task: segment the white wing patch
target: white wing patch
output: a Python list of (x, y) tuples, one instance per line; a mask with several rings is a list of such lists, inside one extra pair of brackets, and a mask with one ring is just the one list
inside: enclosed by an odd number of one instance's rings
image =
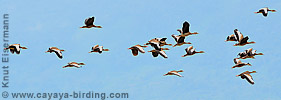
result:
[(179, 73), (175, 72), (172, 72), (173, 74), (178, 76), (181, 77), (182, 77)]
[(57, 49), (53, 50), (59, 54), (59, 56), (62, 56), (62, 54), (60, 50)]
[(138, 50), (142, 53), (145, 53), (144, 49), (142, 47), (136, 46)]
[(252, 76), (248, 74), (244, 74), (248, 80), (249, 80), (251, 84), (254, 84), (254, 81), (252, 77), (250, 77)]
[(176, 42), (179, 40), (180, 36), (174, 35), (171, 36), (176, 40)]
[(13, 45), (16, 47), (16, 51), (19, 52), (20, 50), (19, 46), (20, 47), (19, 45)]
[(99, 46), (98, 49), (99, 47), (99, 51), (103, 51), (103, 46)]
[(269, 13), (268, 12), (267, 8), (261, 8), (263, 9), (265, 14)]
[(242, 61), (237, 58), (235, 58), (234, 63), (236, 64), (240, 64), (241, 62)]
[(159, 51), (159, 54), (165, 58), (169, 58), (168, 57), (164, 51), (162, 50), (163, 51)]

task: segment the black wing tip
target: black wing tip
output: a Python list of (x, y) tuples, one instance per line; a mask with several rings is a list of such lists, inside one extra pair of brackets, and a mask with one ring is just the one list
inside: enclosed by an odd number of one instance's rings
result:
[(168, 38), (163, 38), (159, 41), (164, 41)]
[(190, 25), (188, 21), (186, 21), (182, 24), (187, 25), (189, 26)]

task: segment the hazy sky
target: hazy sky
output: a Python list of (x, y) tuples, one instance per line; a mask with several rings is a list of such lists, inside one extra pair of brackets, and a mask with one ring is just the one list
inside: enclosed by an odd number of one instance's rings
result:
[[(112, 0), (81, 0), (77, 1), (63, 0), (42, 1), (26, 0), (1, 0), (0, 9), (1, 14), (6, 13), (10, 14), (10, 44), (17, 43), (27, 47), (27, 50), (22, 50), (20, 55), (10, 55), (10, 91), (19, 92), (59, 92), (86, 91), (104, 92), (108, 93), (113, 92), (129, 92), (129, 100), (247, 100), (277, 100), (281, 98), (280, 91), (281, 49), (280, 45), (281, 41), (280, 36), (281, 0), (275, 0), (164, 0), (117, 0), (113, 2)], [(192, 43), (178, 47), (165, 46), (172, 50), (166, 51), (169, 58), (165, 59), (161, 57), (153, 58), (151, 53), (140, 54), (136, 57), (132, 56), (131, 51), (126, 49), (137, 44), (143, 44), (153, 38), (167, 37), (167, 43), (176, 44), (171, 34), (178, 34), (177, 29), (181, 28), (184, 21), (188, 21), (191, 25), (190, 32), (197, 32), (200, 34), (187, 37), (186, 40)], [(247, 66), (242, 68), (230, 69), (234, 64), (233, 59), (241, 52), (249, 48), (253, 48), (259, 52), (265, 53), (263, 56), (256, 56), (256, 59), (247, 59), (241, 61), (251, 63), (252, 67)], [(227, 36), (233, 33), (236, 28), (245, 36), (249, 36), (249, 41), (255, 41), (255, 44), (238, 47), (233, 46), (234, 42), (224, 42)], [(95, 15), (95, 24), (103, 26), (101, 29), (80, 29), (84, 24), (84, 19)], [(252, 74), (255, 84), (251, 85), (247, 81), (234, 76), (248, 70), (251, 71), (255, 70), (258, 73)], [(198, 50), (206, 51), (205, 53), (183, 58), (181, 56), (185, 54), (185, 48), (192, 45)], [(66, 50), (62, 53), (64, 57), (61, 61), (55, 54), (44, 53), (48, 48), (53, 46)], [(110, 49), (110, 51), (99, 54), (94, 53), (90, 54), (88, 53), (96, 43)], [(277, 9), (276, 13), (270, 13), (266, 18), (259, 14), (253, 13), (264, 7), (268, 7), (271, 9)], [(75, 68), (61, 68), (70, 61), (84, 62), (86, 65), (79, 69)], [(183, 77), (169, 76), (165, 77), (162, 75), (169, 71), (183, 69)], [(149, 47), (145, 51), (153, 49)]]

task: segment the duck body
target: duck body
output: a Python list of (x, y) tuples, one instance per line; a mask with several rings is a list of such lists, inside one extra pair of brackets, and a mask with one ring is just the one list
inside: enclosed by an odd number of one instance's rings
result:
[(265, 17), (267, 17), (269, 12), (276, 12), (276, 10), (271, 10), (267, 7), (263, 8), (262, 8), (257, 12), (254, 13), (263, 13), (261, 14)]
[(252, 44), (256, 42), (251, 41), (253, 42), (248, 42), (249, 37), (248, 36), (244, 37), (243, 38), (243, 34), (239, 31), (237, 30), (239, 29), (235, 29), (234, 31), (235, 35), (234, 33), (235, 39), (235, 41), (236, 39), (238, 43), (237, 43), (233, 46), (243, 46), (247, 44)]
[(249, 74), (253, 73), (256, 73), (256, 71), (248, 72), (250, 71), (246, 71), (238, 75), (235, 76), (238, 77), (239, 77), (240, 75), (241, 79), (246, 79), (250, 84), (254, 85), (254, 81), (251, 75)]
[(169, 72), (163, 75), (164, 76), (171, 75), (175, 75), (179, 77), (184, 77), (180, 74), (179, 73), (179, 72), (183, 72), (183, 70), (178, 70), (180, 71), (172, 70), (174, 71), (169, 71)]
[(200, 34), (196, 32), (192, 33), (190, 31), (190, 26), (189, 22), (185, 21), (183, 24), (182, 29), (178, 29), (177, 31), (183, 36), (187, 36), (195, 34)]
[(185, 36), (179, 35), (174, 35), (173, 33), (172, 37), (175, 39), (176, 43), (173, 47), (178, 46), (180, 46), (184, 44), (192, 44), (189, 42), (185, 42)]
[(235, 65), (231, 68), (242, 67), (247, 65), (251, 66), (251, 64), (249, 63), (242, 63), (240, 59), (239, 61), (239, 58), (235, 58), (234, 61)]
[(63, 68), (72, 67), (81, 68), (82, 66), (80, 65), (86, 65), (84, 63), (70, 62), (65, 66), (63, 66)]
[(103, 46), (97, 45), (96, 45), (92, 47), (92, 51), (91, 51), (88, 53), (97, 52), (101, 54), (103, 51), (109, 51), (109, 49), (103, 49)]
[(248, 49), (243, 52), (238, 53), (239, 58), (244, 59), (249, 58), (253, 58), (254, 59), (256, 55), (263, 55), (263, 53), (256, 53), (257, 50), (253, 50), (253, 48), (250, 48)]
[(198, 52), (194, 50), (196, 49), (192, 47), (194, 46), (189, 46), (189, 47), (185, 49), (186, 53), (186, 54), (181, 57), (183, 57), (193, 55), (197, 53), (204, 53), (204, 51), (200, 51)]
[(4, 50), (8, 50), (8, 48), (13, 55), (15, 51), (17, 53), (15, 54), (20, 54), (21, 49), (28, 49), (25, 47), (23, 47), (19, 44), (13, 44), (9, 45), (6, 49), (5, 47)]
[(79, 28), (93, 28), (91, 27), (99, 28), (103, 28), (101, 26), (97, 26), (92, 23), (94, 23), (95, 17), (92, 17), (85, 19), (85, 23), (84, 21), (85, 24), (86, 25)]
[(62, 54), (63, 53), (61, 52), (65, 50), (61, 50), (56, 47), (51, 47), (47, 50), (49, 51), (46, 51), (46, 53), (49, 52), (50, 53), (55, 52), (55, 53), (61, 60), (63, 58)]
[(127, 48), (131, 50), (133, 55), (136, 56), (138, 55), (138, 52), (145, 53), (144, 49), (142, 49), (148, 46), (142, 46), (138, 44), (138, 45), (133, 46), (129, 48)]

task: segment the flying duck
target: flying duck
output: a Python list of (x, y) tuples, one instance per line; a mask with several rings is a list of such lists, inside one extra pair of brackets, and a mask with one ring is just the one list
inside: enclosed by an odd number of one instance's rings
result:
[(153, 57), (156, 57), (160, 54), (162, 57), (167, 58), (168, 58), (168, 57), (165, 52), (164, 50), (170, 50), (167, 48), (161, 48), (161, 50), (157, 50), (155, 49), (147, 52), (152, 52)]
[(159, 41), (160, 45), (160, 46), (169, 45), (167, 46), (172, 46), (172, 44), (167, 44), (166, 41), (167, 38), (154, 38), (157, 39)]
[(190, 29), (190, 25), (186, 20), (183, 24), (182, 29), (180, 29), (176, 30), (180, 33), (182, 34), (180, 35), (187, 36), (195, 34), (199, 34), (197, 32), (191, 33), (189, 27)]
[(189, 47), (185, 49), (186, 53), (186, 54), (181, 57), (183, 57), (196, 54), (197, 53), (204, 53), (204, 51), (200, 51), (198, 52), (194, 50), (196, 49), (192, 47), (194, 46), (189, 46)]
[(161, 41), (156, 38), (153, 39), (149, 40), (148, 43), (144, 44), (147, 45), (151, 45), (154, 49), (159, 50), (161, 50), (160, 42)]
[(256, 42), (251, 41), (253, 42), (248, 42), (249, 37), (248, 36), (244, 37), (243, 38), (243, 34), (239, 31), (237, 30), (239, 29), (235, 29), (234, 31), (235, 35), (235, 39), (239, 42), (234, 45), (235, 46), (243, 46), (247, 44), (252, 44)]
[(55, 52), (57, 56), (61, 59), (63, 58), (62, 53), (63, 52), (60, 52), (65, 50), (61, 50), (56, 47), (51, 47), (48, 49), (49, 50), (44, 53), (50, 52), (49, 53)]
[(174, 71), (169, 71), (168, 73), (163, 75), (163, 76), (172, 75), (176, 75), (180, 77), (184, 77), (178, 73), (181, 72), (183, 72), (183, 70), (178, 70), (180, 71), (172, 70)]
[[(166, 43), (166, 39), (168, 38), (155, 38), (153, 39), (149, 41), (147, 41), (149, 42), (144, 45), (150, 45), (155, 48), (155, 46), (159, 51), (160, 48), (159, 47), (161, 47), (165, 45), (173, 46), (171, 45), (173, 44), (170, 44)], [(158, 46), (158, 45), (159, 45), (160, 46)], [(156, 46), (157, 46), (158, 47), (156, 47)]]
[(242, 67), (246, 65), (252, 66), (251, 65), (250, 63), (242, 63), (240, 59), (239, 61), (239, 58), (235, 58), (234, 61), (235, 65), (231, 68)]
[(133, 55), (136, 56), (138, 55), (138, 52), (145, 53), (144, 49), (142, 48), (145, 47), (143, 48), (148, 47), (146, 46), (142, 46), (138, 44), (138, 45), (133, 46), (127, 49), (131, 49)]
[(254, 81), (251, 75), (249, 74), (254, 73), (256, 73), (256, 71), (248, 72), (250, 71), (246, 71), (238, 75), (235, 76), (238, 77), (240, 76), (242, 79), (246, 79), (249, 83), (253, 85), (254, 83)]
[(238, 53), (239, 58), (244, 59), (248, 58), (252, 58), (255, 59), (255, 57), (253, 56), (258, 55), (263, 55), (263, 53), (256, 53), (257, 50), (253, 50), (253, 48), (250, 48), (248, 49), (243, 52)]
[(10, 51), (13, 55), (14, 53), (15, 52), (17, 53), (15, 54), (20, 54), (20, 49), (28, 49), (25, 47), (20, 46), (20, 44), (12, 44), (10, 45), (6, 48), (3, 49), (5, 50), (10, 49)]
[(109, 49), (103, 49), (103, 46), (96, 45), (92, 47), (92, 51), (91, 51), (88, 53), (97, 52), (101, 54), (103, 50), (104, 51), (109, 51)]
[(184, 44), (192, 44), (189, 42), (185, 42), (184, 39), (185, 41), (185, 36), (179, 35), (175, 35), (173, 34), (172, 36), (175, 40), (177, 43), (172, 47), (179, 46), (180, 46)]
[(267, 17), (269, 11), (274, 12), (276, 12), (276, 10), (271, 10), (267, 7), (263, 8), (262, 8), (257, 12), (254, 13), (262, 13), (264, 17)]
[(83, 67), (79, 65), (86, 65), (84, 63), (70, 62), (69, 61), (68, 65), (62, 67), (64, 68), (69, 67), (73, 67), (80, 68)]
[(101, 26), (97, 26), (93, 24), (94, 22), (95, 17), (91, 17), (91, 18), (86, 19), (84, 23), (85, 23), (85, 26), (79, 27), (82, 28), (93, 28), (91, 27), (99, 28), (103, 28)]

